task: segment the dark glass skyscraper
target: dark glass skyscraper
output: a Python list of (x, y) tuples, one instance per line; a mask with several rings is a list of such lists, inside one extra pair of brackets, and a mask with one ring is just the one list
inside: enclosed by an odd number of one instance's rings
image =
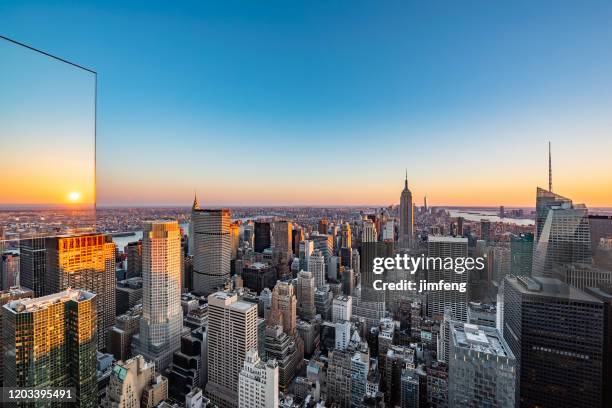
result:
[(271, 226), (269, 222), (257, 222), (256, 220), (254, 230), (255, 240), (254, 246), (255, 252), (262, 253), (266, 249), (271, 247)]
[(516, 276), (530, 276), (532, 271), (534, 236), (532, 233), (522, 233), (516, 236), (512, 236), (510, 244), (511, 250), (511, 273)]
[(535, 278), (508, 275), (503, 282), (503, 336), (520, 363), (520, 407), (556, 407), (561, 408), (602, 407), (604, 344), (604, 310), (602, 301), (556, 279), (540, 277)]

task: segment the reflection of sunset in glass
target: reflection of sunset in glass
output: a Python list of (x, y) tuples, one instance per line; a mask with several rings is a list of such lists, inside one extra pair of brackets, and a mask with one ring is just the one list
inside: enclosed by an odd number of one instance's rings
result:
[(93, 205), (95, 197), (95, 77), (92, 73), (6, 41), (0, 41), (0, 119), (0, 135), (3, 157), (0, 161), (0, 179), (3, 183), (0, 193), (0, 207), (21, 206), (60, 206), (68, 204)]

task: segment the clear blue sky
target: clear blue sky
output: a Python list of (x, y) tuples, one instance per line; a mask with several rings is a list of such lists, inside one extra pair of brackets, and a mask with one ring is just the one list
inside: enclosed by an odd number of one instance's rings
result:
[(66, 2), (0, 2), (0, 33), (95, 69), (99, 73), (98, 128), (98, 204), (189, 204), (195, 188), (205, 204), (389, 204), (398, 201), (405, 167), (417, 200), (427, 193), (432, 204), (532, 205), (536, 184), (546, 185), (546, 141), (553, 140), (556, 191), (592, 205), (612, 204), (612, 167), (609, 163), (612, 141), (612, 4), (608, 1), (511, 1), (450, 1), (414, 2), (404, 1), (206, 2), (134, 1)]

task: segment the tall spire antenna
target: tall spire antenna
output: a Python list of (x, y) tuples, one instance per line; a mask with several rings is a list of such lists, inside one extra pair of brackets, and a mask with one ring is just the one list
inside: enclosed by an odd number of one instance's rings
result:
[(407, 177), (407, 168), (406, 169), (405, 182), (405, 186), (406, 190), (408, 188)]
[(549, 181), (549, 191), (552, 192), (552, 170), (551, 151), (551, 142), (549, 141)]

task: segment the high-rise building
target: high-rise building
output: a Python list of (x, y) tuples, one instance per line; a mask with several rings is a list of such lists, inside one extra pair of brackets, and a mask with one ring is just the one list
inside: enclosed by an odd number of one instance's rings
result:
[(138, 276), (117, 282), (115, 293), (116, 299), (116, 314), (119, 315), (126, 313), (131, 308), (142, 303), (143, 281), (142, 277)]
[(532, 276), (552, 277), (555, 265), (575, 262), (586, 263), (591, 263), (591, 243), (587, 208), (581, 204), (574, 205), (571, 200), (542, 189), (538, 188), (537, 192), (536, 209), (537, 214)]
[(138, 305), (129, 310), (124, 314), (117, 316), (115, 325), (111, 329), (108, 337), (107, 348), (108, 352), (112, 353), (116, 360), (126, 361), (132, 354), (131, 350), (132, 346), (132, 339), (135, 334), (138, 334), (140, 325), (140, 321), (142, 317), (142, 305)]
[(326, 284), (325, 273), (326, 270), (325, 265), (325, 259), (320, 250), (315, 250), (313, 254), (309, 257), (308, 262), (308, 270), (313, 276), (316, 288), (321, 288)]
[[(97, 312), (95, 294), (81, 290), (69, 289), (58, 293), (37, 298), (15, 300), (3, 305), (4, 371), (4, 387), (56, 388), (61, 387), (75, 387), (77, 406), (95, 408), (98, 404), (97, 361)], [(47, 406), (43, 403), (39, 406)]]
[(327, 218), (322, 218), (324, 219), (319, 220), (318, 227), (318, 233), (321, 234), (328, 234), (329, 224), (329, 222)]
[(206, 295), (214, 292), (219, 288), (223, 287), (230, 278), (232, 248), (230, 232), (231, 215), (229, 209), (203, 209), (198, 206), (192, 207), (191, 218), (193, 236), (189, 237), (193, 240), (193, 291)]
[(348, 222), (346, 222), (342, 224), (341, 235), (341, 243), (340, 247), (343, 248), (352, 248), (352, 233), (350, 225)]
[(329, 352), (327, 375), (326, 381), (327, 385), (327, 398), (326, 402), (330, 404), (337, 404), (336, 406), (346, 408), (350, 408), (352, 399), (351, 380), (352, 376), (351, 363), (352, 353), (347, 350), (336, 350)]
[(370, 366), (370, 355), (367, 343), (361, 342), (357, 347), (351, 359), (351, 370), (352, 374), (351, 383), (351, 396), (352, 406), (360, 406), (367, 392), (367, 383)]
[(601, 284), (596, 287), (591, 287), (585, 288), (585, 292), (602, 301), (604, 308), (604, 349), (603, 356), (604, 360), (603, 365), (603, 379), (602, 388), (604, 393), (603, 398), (603, 406), (605, 407), (612, 406), (612, 388), (611, 384), (612, 380), (612, 284)]
[(259, 253), (263, 253), (265, 249), (271, 248), (272, 244), (271, 239), (271, 227), (269, 222), (264, 222), (256, 221), (254, 225), (254, 248), (255, 252)]
[(278, 253), (285, 254), (292, 254), (292, 223), (288, 221), (284, 220), (274, 222), (273, 227), (272, 245), (273, 251)]
[(503, 336), (520, 365), (520, 405), (527, 407), (542, 406), (561, 407), (602, 407), (602, 374), (605, 339), (604, 308), (601, 300), (553, 278), (515, 276), (510, 275), (505, 278), (503, 285)]
[(383, 356), (384, 364), (380, 366), (384, 368), (384, 373), (383, 389), (385, 389), (385, 400), (389, 406), (395, 406), (401, 402), (401, 385), (402, 373), (405, 368), (415, 368), (415, 361), (414, 350), (406, 347), (395, 345), (390, 345)]
[(140, 239), (139, 241), (131, 242), (126, 245), (125, 250), (127, 257), (127, 278), (137, 277), (142, 275), (142, 242)]
[(277, 273), (275, 267), (269, 264), (260, 262), (255, 262), (244, 266), (241, 275), (244, 287), (248, 288), (258, 294), (266, 288), (271, 289), (273, 288), (277, 280)]
[(140, 323), (139, 334), (134, 342), (135, 354), (142, 354), (147, 361), (153, 361), (160, 372), (166, 369), (171, 362), (173, 353), (180, 348), (180, 340), (182, 325), (181, 292), (181, 236), (179, 226), (176, 221), (152, 221), (144, 223), (143, 234), (143, 315)]
[(297, 299), (294, 292), (294, 287), (291, 283), (278, 281), (272, 293), (272, 301), (268, 317), (269, 325), (279, 325), (283, 327), (284, 332), (291, 336), (296, 336), (296, 328), (297, 312), (296, 314)]
[(308, 260), (314, 251), (314, 242), (311, 240), (304, 240), (299, 243), (299, 251), (298, 253), (300, 261), (300, 270), (308, 270)]
[(294, 224), (294, 228), (291, 235), (292, 237), (292, 251), (294, 255), (299, 255), (299, 253), (300, 243), (305, 239), (304, 230), (300, 227)]
[(240, 240), (240, 226), (235, 222), (230, 224), (229, 230), (230, 236), (231, 253), (230, 258), (231, 260), (235, 260), (237, 257)]
[[(466, 290), (462, 292), (458, 290), (430, 290), (427, 294), (427, 316), (441, 318), (449, 306), (453, 319), (467, 322), (468, 280), (468, 272), (458, 273), (453, 269), (448, 270), (443, 268), (428, 270), (428, 282), (437, 282), (441, 280), (448, 283), (464, 284)], [(448, 258), (464, 258), (468, 256), (468, 239), (460, 237), (428, 236), (428, 256), (441, 259)]]
[(516, 385), (518, 367), (516, 359), (501, 335), (495, 328), (491, 328), (455, 322), (450, 324), (450, 345), (448, 378), (449, 390), (449, 402), (452, 407), (486, 407), (515, 408)]
[(612, 215), (594, 215), (590, 214), (588, 218), (590, 230), (591, 242), (591, 248), (592, 252), (595, 252), (599, 245), (602, 238), (607, 239), (612, 239)]
[(372, 220), (367, 218), (363, 220), (363, 226), (361, 239), (362, 243), (365, 242), (376, 242), (377, 240), (377, 233), (376, 228)]
[(486, 219), (482, 219), (480, 222), (480, 232), (481, 230), (480, 239), (484, 241), (485, 241), (486, 244), (491, 244), (493, 241), (493, 232), (491, 229), (491, 224), (490, 220)]
[(257, 305), (246, 301), (238, 300), (237, 294), (230, 292), (217, 292), (208, 296), (209, 314), (208, 341), (208, 382), (206, 386), (206, 393), (213, 402), (221, 408), (228, 407), (234, 407), (238, 406), (239, 377), (247, 352), (258, 347), (257, 312)]
[(163, 376), (156, 373), (155, 363), (146, 361), (143, 356), (138, 355), (133, 358), (123, 361), (117, 361), (112, 369), (108, 390), (105, 398), (102, 402), (102, 407), (107, 408), (154, 407), (164, 400), (168, 398), (168, 380)]
[[(0, 307), (10, 302), (15, 300), (35, 297), (31, 289), (16, 286), (0, 292)], [(4, 355), (6, 351), (4, 348), (4, 342), (0, 340), (0, 387), (3, 383), (4, 378), (3, 373)], [(2, 313), (2, 309), (0, 309), (0, 339), (2, 339), (2, 321), (3, 317)]]
[(343, 296), (338, 296), (333, 299), (332, 308), (332, 321), (335, 322), (346, 321), (350, 321), (352, 317), (352, 296), (341, 295)]
[(98, 314), (98, 348), (103, 350), (106, 346), (106, 336), (115, 322), (116, 313), (115, 308), (116, 265), (115, 261), (116, 245), (112, 242), (111, 235), (99, 234), (80, 234), (51, 237), (47, 238), (45, 243), (47, 263), (45, 281), (45, 294), (53, 294), (69, 288), (84, 289), (96, 294), (96, 298)]
[(420, 405), (420, 379), (417, 370), (411, 367), (402, 369), (400, 379), (400, 403), (402, 408), (418, 408)]
[(239, 408), (275, 408), (279, 406), (279, 379), (278, 364), (273, 358), (265, 362), (260, 360), (256, 349), (252, 349), (247, 352), (243, 368), (239, 375)]
[(399, 220), (399, 249), (408, 249), (412, 247), (414, 236), (414, 209), (412, 195), (411, 191), (408, 189), (407, 172), (406, 174), (405, 185), (400, 197)]
[(1, 286), (1, 290), (7, 290), (12, 287), (20, 285), (20, 256), (16, 253), (7, 252), (3, 254), (0, 252), (0, 271), (1, 277), (0, 282)]
[(331, 310), (333, 294), (329, 289), (329, 285), (325, 285), (315, 289), (315, 303), (316, 313), (320, 315), (323, 320), (327, 320), (331, 319)]
[(530, 276), (532, 271), (533, 253), (533, 244), (534, 237), (532, 233), (523, 233), (511, 237), (510, 247), (511, 251), (511, 273), (516, 276)]
[(362, 242), (360, 255), (361, 279), (361, 300), (377, 302), (382, 300), (380, 297), (384, 295), (381, 291), (376, 291), (373, 286), (374, 281), (379, 278), (373, 273), (374, 263), (374, 259), (378, 257), (392, 257), (394, 254), (394, 242)]
[(298, 272), (296, 288), (297, 294), (297, 313), (300, 318), (309, 321), (313, 319), (316, 314), (315, 301), (314, 302), (315, 289), (315, 285), (313, 276), (311, 272), (303, 271)]
[(40, 297), (48, 294), (45, 290), (45, 280), (47, 265), (45, 245), (46, 241), (44, 237), (36, 237), (34, 238), (22, 239), (19, 241), (20, 251), (20, 285), (32, 289), (36, 297)]

